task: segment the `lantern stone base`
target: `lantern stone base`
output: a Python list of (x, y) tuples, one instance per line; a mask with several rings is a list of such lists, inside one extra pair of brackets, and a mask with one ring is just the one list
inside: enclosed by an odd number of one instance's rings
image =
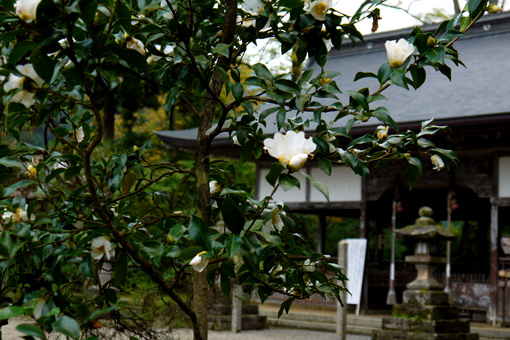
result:
[(470, 333), (470, 325), (468, 320), (459, 320), (459, 309), (448, 305), (448, 294), (438, 290), (406, 290), (403, 295), (403, 304), (394, 306), (393, 309), (393, 317), (389, 318), (384, 318), (382, 322), (382, 330), (375, 331), (373, 335), (373, 340), (427, 340), (431, 339), (440, 340), (479, 340), (479, 335)]
[[(230, 305), (222, 304), (218, 304), (208, 309), (208, 329), (218, 331), (231, 330), (232, 316), (232, 309)], [(258, 305), (254, 304), (243, 304), (242, 308), (241, 325), (241, 330), (255, 330), (268, 328), (267, 321), (267, 316), (259, 315)]]

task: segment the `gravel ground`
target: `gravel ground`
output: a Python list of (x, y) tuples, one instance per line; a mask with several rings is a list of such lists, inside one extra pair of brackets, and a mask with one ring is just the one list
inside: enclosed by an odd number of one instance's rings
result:
[[(210, 340), (296, 340), (338, 340), (336, 334), (328, 332), (311, 331), (303, 330), (280, 328), (269, 328), (271, 329), (246, 331), (238, 333), (233, 333), (229, 331), (210, 331), (208, 338)], [(15, 326), (21, 323), (30, 323), (31, 319), (17, 318), (14, 320), (10, 320), (8, 325), (1, 328), (3, 340), (22, 340), (22, 334), (16, 331)], [(188, 330), (175, 330), (171, 338), (178, 340), (192, 340), (192, 333)], [(346, 340), (371, 340), (370, 336), (348, 335)], [(112, 334), (108, 339), (115, 340), (128, 339), (127, 337), (115, 336)], [(55, 336), (50, 339), (58, 339), (58, 336)], [(62, 335), (59, 339), (66, 339)]]

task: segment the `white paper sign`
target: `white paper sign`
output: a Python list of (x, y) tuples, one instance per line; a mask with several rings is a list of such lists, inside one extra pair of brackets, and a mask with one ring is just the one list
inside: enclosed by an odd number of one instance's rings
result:
[(365, 260), (367, 241), (366, 239), (346, 239), (348, 246), (348, 257), (347, 276), (349, 280), (347, 282), (347, 287), (351, 294), (352, 295), (347, 294), (347, 304), (354, 304), (358, 305), (358, 311), (361, 298), (363, 280), (363, 276)]

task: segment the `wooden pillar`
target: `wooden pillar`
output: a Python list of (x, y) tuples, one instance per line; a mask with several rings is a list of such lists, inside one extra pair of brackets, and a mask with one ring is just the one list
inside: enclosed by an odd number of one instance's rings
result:
[(317, 247), (317, 252), (324, 254), (325, 253), (326, 233), (327, 224), (326, 219), (326, 215), (320, 213), (319, 218), (318, 232)]
[[(368, 250), (368, 237), (369, 237), (367, 221), (367, 201), (366, 197), (367, 187), (367, 182), (364, 178), (362, 181), (362, 199), (360, 209), (360, 238), (363, 238), (367, 239), (367, 248)], [(368, 270), (364, 270), (363, 277), (362, 295), (360, 304), (362, 313), (363, 315), (368, 309), (368, 293), (369, 289), (368, 280)], [(365, 256), (365, 264), (364, 268), (368, 268), (367, 264), (368, 256)], [(367, 250), (367, 255), (369, 253)]]
[(498, 215), (498, 204), (496, 199), (491, 198), (491, 213), (490, 236), (490, 304), (488, 314), (488, 322), (495, 325), (497, 321), (497, 304), (498, 294), (497, 290), (498, 280), (497, 274), (498, 274), (498, 242), (499, 231), (498, 224), (499, 220)]
[[(347, 311), (348, 307), (347, 302), (347, 292), (341, 292), (340, 296), (344, 305), (343, 308), (337, 300), (337, 324), (336, 333), (339, 340), (345, 340), (347, 335)], [(348, 244), (346, 240), (341, 240), (338, 245), (338, 265), (344, 268), (344, 273), (347, 273), (348, 257)], [(348, 285), (338, 282), (338, 284), (342, 284), (345, 288)]]

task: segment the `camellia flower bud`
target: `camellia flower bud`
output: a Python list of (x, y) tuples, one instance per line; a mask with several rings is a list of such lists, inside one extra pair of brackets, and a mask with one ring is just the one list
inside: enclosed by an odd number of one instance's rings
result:
[(432, 156), (431, 157), (431, 161), (434, 167), (433, 168), (433, 169), (438, 171), (442, 169), (444, 167), (444, 163), (442, 159), (439, 155), (435, 154)]
[(490, 4), (487, 8), (488, 12), (492, 14), (494, 14), (502, 11), (503, 10), (502, 7), (499, 6), (495, 4)]
[(390, 41), (386, 41), (385, 46), (390, 66), (394, 68), (402, 66), (409, 56), (411, 56), (415, 51), (414, 45), (410, 43), (406, 40), (402, 38), (398, 42), (395, 40)]
[(214, 194), (220, 192), (222, 188), (220, 184), (215, 180), (211, 181), (209, 183), (210, 194)]
[(388, 126), (384, 126), (380, 125), (382, 126), (378, 126), (376, 130), (377, 132), (376, 134), (378, 139), (381, 140), (387, 137), (388, 135), (388, 131), (389, 127)]
[(307, 13), (313, 16), (316, 20), (323, 21), (326, 19), (326, 15), (327, 11), (331, 8), (332, 3), (331, 0), (318, 0), (311, 3)]
[(126, 47), (129, 49), (132, 49), (140, 53), (140, 54), (145, 55), (145, 48), (143, 43), (139, 40), (133, 37), (129, 37), (126, 43)]
[(427, 46), (431, 48), (433, 48), (436, 44), (436, 39), (435, 39), (431, 36), (430, 35), (427, 39)]
[(28, 21), (36, 19), (36, 14), (37, 8), (41, 0), (17, 0), (14, 6), (17, 15), (24, 21)]
[(202, 272), (206, 267), (207, 266), (209, 261), (208, 259), (204, 259), (202, 255), (208, 254), (207, 253), (207, 251), (203, 251), (199, 253), (190, 261), (190, 265), (194, 268), (193, 269), (198, 272)]

